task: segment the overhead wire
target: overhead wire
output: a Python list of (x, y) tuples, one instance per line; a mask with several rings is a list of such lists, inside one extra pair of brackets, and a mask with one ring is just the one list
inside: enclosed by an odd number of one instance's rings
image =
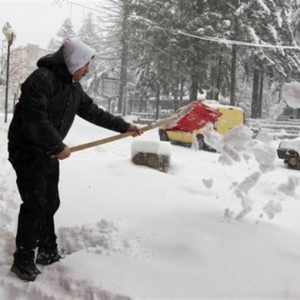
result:
[[(253, 47), (268, 48), (281, 49), (300, 50), (300, 46), (283, 45), (261, 44), (260, 42), (259, 44), (250, 42), (246, 42), (221, 38), (214, 37), (208, 36), (202, 36), (189, 33), (185, 32), (181, 30), (169, 30), (156, 24), (155, 26), (165, 31), (169, 31), (175, 34), (178, 34), (195, 38), (208, 41), (227, 44), (244, 46)], [(95, 12), (104, 13), (98, 9), (93, 8), (87, 5), (82, 4), (74, 1), (69, 0), (68, 2), (71, 4), (87, 9), (91, 10)], [(108, 11), (108, 7), (107, 7), (102, 4), (97, 3), (97, 6), (102, 8)], [(115, 3), (116, 5), (116, 1), (111, 1)]]
[(300, 50), (299, 46), (282, 45), (262, 44), (252, 43), (226, 39), (206, 36), (201, 36), (187, 33), (183, 31), (179, 30), (173, 31), (175, 30), (171, 31), (175, 34), (178, 34), (203, 40), (220, 43), (223, 43), (227, 44), (244, 46), (253, 47), (270, 48), (279, 49), (283, 49)]

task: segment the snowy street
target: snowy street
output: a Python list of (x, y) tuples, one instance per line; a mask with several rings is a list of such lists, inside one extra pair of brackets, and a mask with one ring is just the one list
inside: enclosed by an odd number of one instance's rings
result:
[[(300, 274), (300, 246), (299, 189), (300, 171), (289, 170), (274, 154), (279, 141), (270, 141), (266, 138), (252, 145), (246, 137), (247, 130), (243, 129), (223, 141), (232, 152), (213, 153), (172, 145), (171, 168), (167, 174), (142, 166), (134, 165), (131, 161), (131, 144), (134, 139), (130, 138), (73, 154), (70, 158), (61, 163), (61, 181), (60, 186), (61, 206), (56, 216), (56, 222), (60, 246), (65, 250), (66, 256), (64, 260), (51, 266), (41, 268), (42, 274), (32, 283), (22, 282), (9, 272), (12, 261), (18, 209), (20, 201), (16, 188), (14, 171), (7, 160), (6, 143), (6, 128), (1, 122), (0, 133), (0, 215), (0, 226), (0, 299), (125, 299), (155, 298), (236, 299), (300, 299), (300, 289), (298, 281)], [(78, 118), (68, 136), (66, 143), (71, 146), (109, 136), (115, 133), (91, 125)], [(157, 130), (153, 130), (135, 139), (158, 141)]]

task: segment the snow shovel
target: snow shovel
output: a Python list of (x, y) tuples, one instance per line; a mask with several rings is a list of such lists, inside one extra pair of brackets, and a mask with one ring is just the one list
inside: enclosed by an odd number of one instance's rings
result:
[[(196, 130), (204, 127), (207, 123), (211, 122), (215, 122), (221, 113), (214, 109), (204, 104), (199, 101), (194, 101), (189, 104), (181, 108), (178, 112), (173, 115), (169, 117), (155, 122), (146, 126), (139, 128), (142, 133), (155, 128), (162, 126), (166, 126), (173, 125), (176, 127), (184, 125), (186, 127), (190, 130)], [(80, 151), (89, 148), (97, 146), (119, 140), (133, 135), (135, 133), (130, 131), (124, 133), (105, 138), (87, 143), (71, 147), (68, 149), (72, 152)]]

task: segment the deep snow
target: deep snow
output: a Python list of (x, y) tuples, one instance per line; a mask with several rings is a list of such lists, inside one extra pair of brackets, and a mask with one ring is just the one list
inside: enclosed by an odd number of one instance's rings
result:
[[(69, 159), (61, 162), (61, 206), (56, 216), (56, 223), (60, 246), (66, 250), (65, 260), (51, 266), (42, 268), (42, 274), (32, 283), (22, 282), (9, 272), (14, 250), (14, 237), (20, 200), (16, 189), (14, 172), (7, 160), (6, 143), (7, 125), (0, 124), (0, 299), (42, 300), (47, 299), (107, 299), (140, 298), (251, 299), (300, 299), (300, 232), (299, 171), (289, 170), (274, 154), (279, 141), (273, 141), (265, 132), (261, 132), (256, 140), (252, 140), (251, 133), (246, 127), (238, 128), (224, 138), (206, 129), (207, 140), (218, 148), (219, 154), (171, 145), (171, 166), (168, 173), (132, 164), (131, 159), (131, 145), (133, 141), (158, 141), (157, 130), (152, 130), (137, 138), (129, 138), (73, 154)], [(66, 141), (70, 146), (109, 136), (116, 133), (93, 126), (78, 118), (75, 123)]]

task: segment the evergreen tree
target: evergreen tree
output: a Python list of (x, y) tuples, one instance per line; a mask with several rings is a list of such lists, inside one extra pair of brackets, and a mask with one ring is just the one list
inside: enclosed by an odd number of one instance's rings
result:
[[(210, 38), (218, 38), (249, 42), (257, 44), (288, 45), (295, 45), (290, 23), (293, 6), (293, 0), (283, 2), (279, 0), (229, 0), (225, 1), (213, 0), (193, 0), (189, 1), (179, 0), (111, 0), (112, 5), (107, 10), (105, 33), (103, 40), (106, 53), (112, 53), (111, 59), (106, 61), (106, 68), (126, 69), (126, 86), (129, 92), (137, 92), (140, 98), (157, 96), (156, 107), (158, 112), (160, 94), (172, 96), (177, 104), (182, 97), (184, 91), (189, 90), (191, 100), (195, 99), (199, 91), (205, 90), (210, 92), (209, 97), (217, 99), (222, 95), (226, 97), (230, 95), (233, 104), (235, 104), (235, 78), (238, 78), (237, 87), (241, 86), (241, 80), (254, 79), (253, 97), (257, 116), (261, 116), (262, 99), (264, 86), (285, 81), (290, 77), (297, 78), (299, 71), (299, 61), (295, 51), (275, 48), (268, 48), (237, 46), (209, 41)], [(124, 39), (124, 24), (122, 24), (125, 3), (127, 10), (126, 34)], [(128, 60), (125, 65), (121, 55), (125, 45)], [(191, 36), (209, 37), (207, 41)], [(178, 31), (187, 32), (190, 36), (182, 34)], [(123, 77), (120, 70), (121, 83)], [(240, 97), (239, 104), (244, 100)]]
[(102, 40), (100, 33), (100, 27), (97, 23), (96, 19), (92, 13), (88, 13), (84, 19), (83, 18), (83, 23), (78, 32), (78, 37), (85, 43), (94, 48), (96, 53), (94, 58), (91, 63), (91, 67), (92, 71), (88, 74), (83, 83), (88, 93), (97, 101), (101, 93), (100, 86), (101, 75), (103, 71), (103, 62), (100, 56), (102, 51), (103, 53)]
[[(136, 1), (135, 18), (139, 23), (140, 35), (155, 46), (157, 52), (166, 52), (157, 65), (162, 69), (161, 65), (166, 66), (169, 61), (169, 68), (164, 67), (162, 79), (167, 81), (169, 85), (164, 88), (165, 92), (169, 89), (173, 90), (173, 95), (178, 95), (178, 86), (183, 84), (184, 80), (189, 83), (190, 99), (193, 100), (197, 98), (198, 91), (202, 92), (204, 89), (212, 91), (212, 96), (217, 98), (219, 93), (228, 93), (228, 85), (230, 74), (230, 56), (229, 49), (226, 45), (221, 46), (217, 44), (182, 35), (175, 33), (181, 30), (193, 35), (203, 35), (224, 38), (228, 37), (230, 22), (228, 16), (232, 10), (230, 6), (220, 3), (220, 1), (188, 1), (179, 0), (175, 1), (154, 1)], [(159, 56), (154, 49), (148, 51), (150, 55), (147, 57)], [(172, 59), (167, 59), (168, 54)], [(161, 81), (160, 86), (164, 86)]]
[(292, 30), (296, 41), (297, 41), (298, 45), (300, 42), (300, 8), (299, 6), (295, 6), (295, 8), (294, 12), (292, 16), (291, 23)]
[[(238, 17), (240, 30), (241, 34), (240, 39), (252, 42), (258, 44), (285, 45), (296, 45), (292, 32), (290, 24), (294, 1), (284, 1), (262, 0), (260, 1), (243, 1), (236, 13)], [(258, 96), (263, 94), (258, 91), (264, 89), (261, 85), (263, 81), (263, 76), (267, 76), (269, 85), (274, 81), (282, 83), (292, 77), (299, 77), (300, 63), (295, 51), (285, 50), (278, 48), (273, 48), (253, 47), (248, 50), (248, 55), (244, 55), (247, 70), (253, 72), (253, 91), (251, 115), (256, 118), (261, 116), (261, 111), (262, 99)]]
[(57, 33), (57, 37), (56, 39), (52, 38), (49, 43), (48, 48), (50, 50), (56, 51), (61, 45), (64, 39), (68, 38), (72, 38), (76, 36), (74, 30), (73, 31), (73, 26), (71, 21), (68, 17), (63, 23)]
[(128, 69), (128, 40), (127, 36), (128, 32), (126, 28), (127, 26), (128, 10), (129, 6), (127, 4), (128, 0), (109, 0), (104, 3), (98, 3), (97, 7), (99, 11), (103, 12), (97, 16), (103, 25), (102, 30), (103, 34), (102, 39), (102, 50), (103, 55), (101, 55), (103, 64), (103, 76), (107, 77), (119, 78), (119, 95), (117, 101), (117, 111), (125, 115), (127, 111), (126, 106), (127, 101), (126, 99), (128, 83), (127, 75)]
[(183, 79), (188, 77), (184, 68), (180, 61), (182, 59), (180, 51), (181, 46), (179, 43), (179, 38), (173, 32), (173, 30), (179, 22), (176, 10), (177, 5), (171, 1), (145, 1), (135, 1), (134, 6), (132, 8), (133, 12), (130, 20), (131, 22), (132, 35), (131, 42), (133, 44), (131, 55), (137, 63), (137, 67), (136, 71), (138, 75), (136, 83), (137, 90), (141, 90), (141, 95), (156, 96), (156, 115), (158, 118), (160, 94), (171, 97), (175, 100), (174, 108), (178, 106), (179, 96), (179, 86), (183, 83)]
[(57, 35), (61, 42), (62, 41), (67, 38), (71, 38), (75, 37), (75, 34), (71, 20), (68, 17), (64, 22), (60, 29), (59, 30), (57, 34)]

